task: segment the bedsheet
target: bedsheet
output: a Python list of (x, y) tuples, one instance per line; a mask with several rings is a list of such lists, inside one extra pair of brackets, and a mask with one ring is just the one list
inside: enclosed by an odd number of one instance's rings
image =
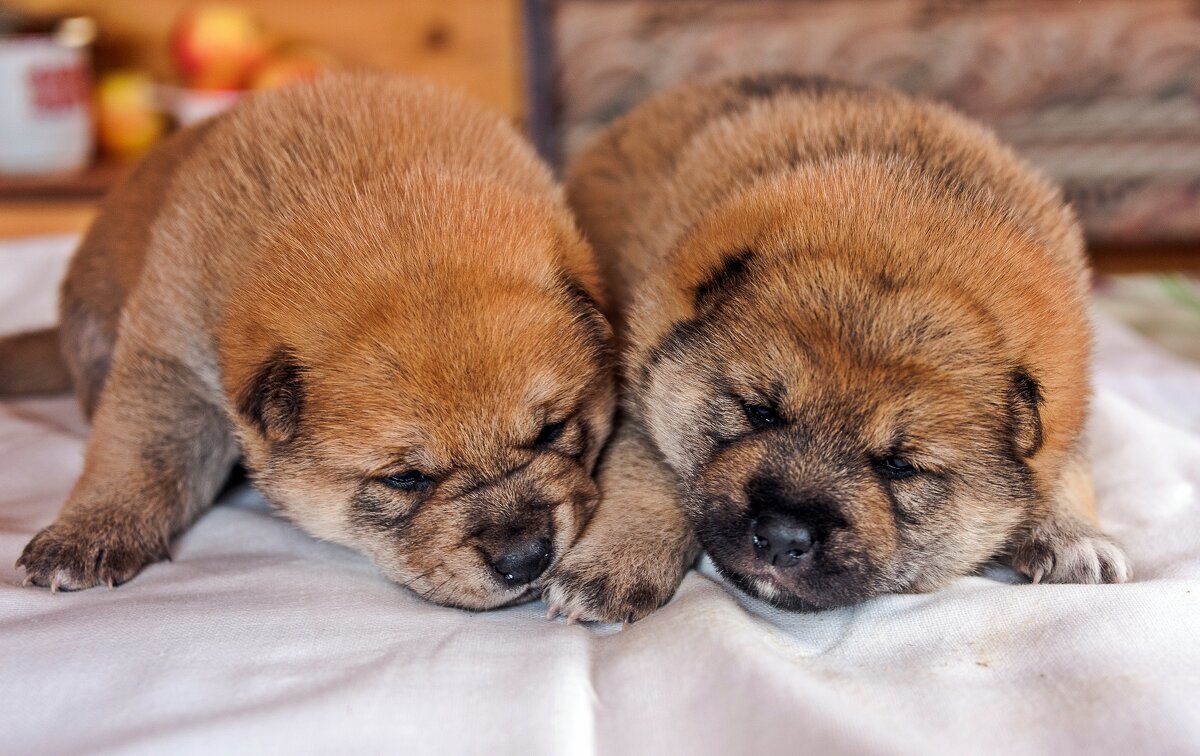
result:
[[(1026, 585), (1002, 570), (964, 579), (932, 595), (884, 596), (855, 607), (809, 614), (782, 612), (726, 587), (707, 563), (689, 574), (669, 606), (628, 628), (550, 623), (541, 603), (478, 614), (431, 606), (380, 577), (363, 557), (308, 537), (279, 517), (250, 489), (234, 490), (173, 545), (173, 562), (153, 565), (125, 587), (56, 594), (24, 587), (12, 564), (33, 532), (50, 522), (80, 470), (86, 427), (71, 399), (59, 397), (0, 402), (0, 753), (486, 753), (490, 754), (1075, 753), (1198, 753), (1200, 741), (1200, 369), (1148, 344), (1112, 321), (1100, 322), (1092, 436), (1103, 525), (1126, 545), (1134, 563), (1135, 582), (1118, 586)], [(52, 323), (55, 289), (74, 238), (44, 237), (0, 244), (0, 332)]]

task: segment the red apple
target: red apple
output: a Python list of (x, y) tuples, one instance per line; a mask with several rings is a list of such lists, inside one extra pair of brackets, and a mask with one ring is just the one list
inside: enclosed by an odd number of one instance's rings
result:
[(213, 3), (198, 5), (185, 12), (178, 20), (172, 32), (170, 45), (173, 59), (183, 75), (187, 86), (198, 89), (236, 89), (245, 86), (251, 74), (266, 58), (270, 49), (270, 40), (259, 18), (245, 8), (232, 4)]

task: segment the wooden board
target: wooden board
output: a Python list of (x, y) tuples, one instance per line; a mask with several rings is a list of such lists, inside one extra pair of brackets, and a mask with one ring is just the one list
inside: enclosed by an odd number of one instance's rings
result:
[(46, 234), (79, 233), (85, 230), (94, 218), (96, 211), (96, 203), (85, 201), (36, 201), (0, 202), (0, 239)]
[(65, 174), (41, 174), (25, 176), (0, 174), (0, 202), (12, 200), (98, 200), (122, 177), (133, 168), (130, 164), (102, 161), (80, 172)]

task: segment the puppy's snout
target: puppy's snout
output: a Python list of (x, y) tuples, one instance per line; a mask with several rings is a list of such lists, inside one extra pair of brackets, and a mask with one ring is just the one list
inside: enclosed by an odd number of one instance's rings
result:
[(772, 567), (785, 568), (796, 565), (812, 550), (815, 543), (815, 534), (812, 528), (791, 515), (780, 513), (762, 514), (751, 522), (751, 538), (756, 558)]
[(507, 587), (514, 588), (529, 584), (538, 578), (549, 566), (551, 559), (551, 547), (549, 541), (543, 538), (536, 538), (512, 545), (508, 551), (491, 561), (492, 568)]

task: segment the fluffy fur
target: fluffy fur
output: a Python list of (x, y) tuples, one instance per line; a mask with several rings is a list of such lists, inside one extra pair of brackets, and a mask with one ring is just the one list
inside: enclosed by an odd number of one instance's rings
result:
[[(653, 601), (669, 599), (699, 540), (723, 574), (750, 592), (788, 607), (833, 607), (885, 592), (932, 590), (998, 556), (1037, 581), (1122, 582), (1130, 573), (1123, 553), (1097, 529), (1083, 432), (1088, 412), (1090, 331), (1086, 310), (1087, 270), (1079, 227), (1057, 190), (978, 125), (941, 106), (885, 90), (784, 74), (766, 74), (685, 87), (652, 99), (613, 125), (573, 162), (567, 196), (597, 250), (618, 306), (630, 431), (645, 438), (648, 450), (608, 461), (615, 468), (661, 458), (657, 490), (638, 488), (636, 507), (610, 495), (565, 567), (549, 589), (563, 612), (609, 620), (645, 612), (646, 600), (618, 606), (590, 585), (661, 585)], [(773, 552), (765, 525), (783, 520), (793, 526), (795, 549)], [(630, 541), (629, 530), (656, 533), (657, 538)]]
[[(503, 118), (453, 93), (421, 83), (379, 76), (342, 75), (252, 98), (232, 111), (167, 141), (112, 195), (75, 256), (63, 287), (61, 339), (77, 393), (93, 422), (84, 471), (57, 520), (33, 539), (19, 560), (31, 582), (59, 590), (120, 583), (167, 554), (168, 543), (209, 505), (235, 462), (241, 458), (265, 496), (310, 533), (364, 552), (390, 577), (433, 601), (481, 610), (535, 594), (542, 572), (556, 563), (594, 509), (598, 493), (591, 473), (609, 432), (614, 398), (599, 273), (549, 172)], [(523, 577), (506, 576), (514, 554), (536, 554)]]

